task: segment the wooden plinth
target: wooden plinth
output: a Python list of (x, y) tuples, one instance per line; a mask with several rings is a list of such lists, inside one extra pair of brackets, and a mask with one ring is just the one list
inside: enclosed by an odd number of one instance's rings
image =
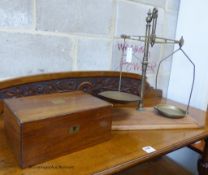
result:
[(136, 109), (132, 108), (117, 108), (113, 109), (113, 116), (112, 129), (115, 130), (131, 130), (160, 129), (174, 129), (195, 128), (200, 128), (200, 126), (195, 119), (188, 115), (183, 118), (177, 119), (166, 118), (166, 117), (160, 115), (152, 108), (145, 108), (144, 111), (137, 111)]

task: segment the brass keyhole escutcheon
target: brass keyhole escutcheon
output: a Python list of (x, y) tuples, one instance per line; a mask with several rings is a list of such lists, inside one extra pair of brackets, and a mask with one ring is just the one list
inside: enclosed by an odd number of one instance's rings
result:
[(78, 133), (80, 129), (80, 125), (73, 125), (75, 126), (71, 126), (69, 129), (69, 134), (72, 135)]

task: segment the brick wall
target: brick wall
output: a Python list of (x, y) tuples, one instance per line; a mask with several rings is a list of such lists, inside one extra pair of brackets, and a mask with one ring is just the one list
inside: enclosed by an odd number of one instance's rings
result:
[[(117, 46), (123, 42), (117, 38), (122, 34), (144, 35), (146, 13), (149, 8), (157, 7), (159, 11), (158, 28), (157, 32), (159, 36), (163, 36), (171, 38), (175, 38), (175, 33), (179, 3), (180, 0), (0, 0), (0, 7), (0, 77), (1, 79), (9, 77), (13, 77), (39, 73), (78, 70), (118, 70), (119, 61), (122, 54)], [(152, 84), (154, 81), (155, 70), (159, 60), (173, 49), (173, 46), (155, 46), (151, 51), (150, 65), (152, 66), (148, 72), (148, 79)], [(159, 84), (166, 90), (168, 83), (171, 64), (171, 59), (162, 67)], [(128, 71), (140, 73), (140, 61), (142, 58), (142, 51), (135, 56), (134, 64), (124, 68)], [(142, 47), (143, 43), (127, 43), (138, 48)]]

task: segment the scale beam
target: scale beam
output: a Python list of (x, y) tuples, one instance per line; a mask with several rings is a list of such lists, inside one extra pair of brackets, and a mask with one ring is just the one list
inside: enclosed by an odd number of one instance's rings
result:
[[(181, 47), (184, 45), (184, 41), (183, 36), (179, 39), (181, 40), (176, 40), (162, 37), (152, 36), (152, 35), (149, 37), (151, 42), (152, 41), (154, 40), (154, 43), (157, 44), (178, 44), (180, 48)], [(124, 35), (124, 34), (120, 36), (122, 38), (126, 40), (133, 40), (138, 41), (145, 42), (145, 39), (148, 37), (142, 36), (136, 36)]]

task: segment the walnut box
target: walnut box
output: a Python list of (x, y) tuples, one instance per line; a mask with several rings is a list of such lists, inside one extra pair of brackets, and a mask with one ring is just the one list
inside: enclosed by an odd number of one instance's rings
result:
[(112, 105), (102, 100), (80, 91), (76, 91), (72, 92), (58, 93), (9, 99), (4, 100), (4, 124), (7, 137), (21, 167), (23, 168), (37, 164), (57, 157), (69, 153), (85, 148), (110, 139), (112, 119), (111, 113)]

